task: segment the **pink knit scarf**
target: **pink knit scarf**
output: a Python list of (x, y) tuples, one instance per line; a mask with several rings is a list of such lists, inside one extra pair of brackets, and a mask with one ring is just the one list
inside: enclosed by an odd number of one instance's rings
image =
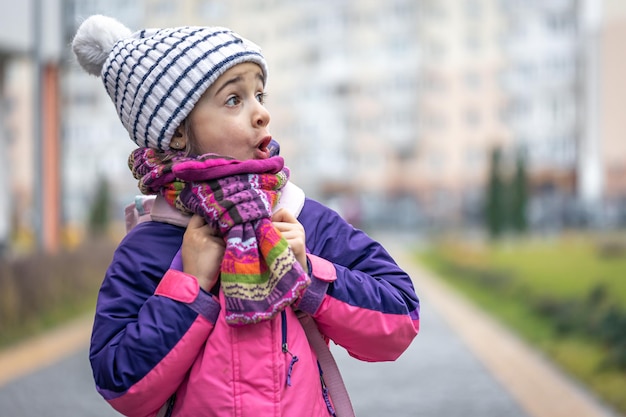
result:
[(196, 157), (188, 157), (179, 152), (158, 152), (149, 148), (139, 148), (132, 152), (129, 158), (129, 166), (135, 178), (139, 180), (139, 188), (143, 194), (161, 194), (172, 206), (185, 213), (195, 213), (203, 216), (208, 224), (224, 237), (226, 244), (225, 252), (221, 267), (221, 284), (225, 298), (225, 314), (228, 324), (236, 326), (270, 319), (300, 297), (310, 283), (310, 279), (296, 259), (286, 241), (271, 222), (272, 209), (278, 200), (281, 190), (289, 179), (289, 171), (284, 165), (283, 159), (277, 156), (264, 160), (253, 160), (241, 161), (213, 154), (207, 154)]

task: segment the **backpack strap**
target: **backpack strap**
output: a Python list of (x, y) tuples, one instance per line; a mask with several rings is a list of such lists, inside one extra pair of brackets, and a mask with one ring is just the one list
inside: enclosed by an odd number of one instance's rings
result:
[(304, 205), (305, 199), (305, 195), (304, 191), (297, 186), (291, 182), (287, 182), (283, 189), (281, 190), (281, 194), (279, 199), (274, 209), (274, 212), (281, 208), (287, 208), (297, 219)]
[(151, 211), (155, 200), (155, 196), (150, 196), (138, 195), (133, 202), (126, 206), (124, 210), (125, 214), (125, 219), (126, 233), (127, 233), (138, 224), (143, 222), (152, 220), (151, 217)]
[(308, 342), (315, 352), (317, 356), (319, 364), (322, 370), (322, 379), (330, 395), (335, 413), (334, 417), (355, 417), (355, 413), (351, 401), (341, 374), (332, 354), (322, 334), (320, 333), (314, 320), (311, 316), (301, 311), (297, 311), (297, 315), (305, 331)]
[(190, 215), (186, 215), (170, 205), (162, 196), (158, 195), (155, 200), (151, 213), (151, 219), (154, 221), (171, 224), (186, 228), (191, 217)]

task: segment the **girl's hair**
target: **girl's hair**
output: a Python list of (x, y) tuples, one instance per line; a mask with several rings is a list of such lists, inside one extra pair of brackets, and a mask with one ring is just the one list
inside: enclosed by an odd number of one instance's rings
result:
[(185, 146), (183, 150), (186, 156), (196, 155), (198, 154), (197, 149), (197, 141), (190, 122), (189, 123), (189, 118), (185, 118), (181, 123), (180, 127), (183, 131), (185, 136), (187, 139)]
[[(190, 124), (187, 117), (181, 123), (179, 129), (181, 129), (184, 133), (187, 138), (187, 141), (184, 148), (176, 151), (183, 152), (185, 156), (190, 156), (195, 155), (198, 153), (196, 149), (196, 139)], [(166, 162), (170, 160), (174, 157), (174, 154), (170, 152), (160, 151), (157, 154), (161, 162)], [(174, 150), (174, 147), (169, 149)]]

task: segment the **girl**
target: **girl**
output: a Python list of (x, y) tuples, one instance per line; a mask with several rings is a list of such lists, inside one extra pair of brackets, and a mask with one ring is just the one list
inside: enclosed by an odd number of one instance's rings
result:
[(186, 27), (144, 30), (133, 33), (114, 19), (94, 15), (80, 25), (72, 45), (79, 62), (87, 72), (100, 76), (131, 139), (139, 146), (129, 157), (129, 165), (143, 194), (157, 194), (151, 220), (135, 226), (117, 247), (99, 293), (89, 355), (98, 392), (118, 411), (129, 416), (171, 415), (176, 416), (326, 416), (335, 414), (314, 352), (297, 315), (311, 318), (323, 336), (346, 348), (352, 356), (365, 361), (388, 361), (397, 359), (416, 336), (419, 326), (419, 302), (409, 277), (377, 242), (344, 221), (337, 213), (308, 198), (291, 182), (282, 158), (273, 154), (269, 129), (270, 115), (263, 104), (268, 68), (258, 47), (224, 27)]

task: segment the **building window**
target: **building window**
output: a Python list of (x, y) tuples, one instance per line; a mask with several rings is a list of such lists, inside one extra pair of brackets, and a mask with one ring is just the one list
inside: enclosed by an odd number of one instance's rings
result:
[(421, 87), (425, 92), (429, 92), (438, 93), (446, 91), (446, 83), (443, 77), (437, 73), (431, 72), (426, 72), (422, 78)]
[(445, 157), (444, 159), (439, 151), (432, 150), (428, 158), (428, 163), (429, 167), (430, 175), (434, 176), (438, 176), (445, 168)]
[(481, 116), (479, 111), (475, 108), (470, 108), (466, 110), (465, 115), (465, 119), (467, 126), (474, 128), (478, 127), (480, 125), (481, 121)]
[(217, 19), (222, 19), (225, 15), (225, 8), (222, 4), (215, 2), (210, 1), (208, 2), (200, 2), (197, 6), (198, 16), (200, 16), (204, 19), (208, 21), (213, 21)]
[(469, 52), (476, 53), (480, 51), (481, 47), (481, 41), (479, 36), (475, 34), (470, 34), (466, 36), (465, 41), (466, 48)]
[(445, 45), (439, 42), (435, 41), (427, 42), (426, 48), (426, 52), (430, 59), (440, 59), (444, 58), (447, 51)]
[(531, 114), (531, 105), (529, 101), (518, 98), (519, 99), (513, 99), (509, 107), (509, 115), (515, 118), (520, 118), (525, 117)]
[(161, 0), (159, 1), (154, 1), (150, 2), (148, 8), (147, 12), (152, 15), (158, 18), (169, 17), (173, 16), (177, 14), (177, 8), (176, 3), (169, 0)]
[(483, 150), (476, 148), (468, 147), (465, 151), (465, 164), (467, 168), (470, 172), (474, 172), (482, 168), (484, 163), (484, 159)]
[(552, 31), (556, 33), (568, 33), (572, 31), (575, 25), (575, 21), (573, 16), (568, 13), (554, 13), (546, 15), (546, 26)]
[(434, 112), (432, 112), (426, 116), (425, 122), (428, 128), (434, 130), (443, 131), (446, 127), (446, 121), (444, 115)]
[(480, 74), (474, 71), (469, 71), (465, 73), (464, 78), (464, 82), (467, 88), (471, 90), (475, 90), (479, 88), (481, 85), (481, 78)]
[(464, 8), (466, 17), (472, 19), (476, 20), (481, 18), (482, 12), (482, 8), (480, 2), (476, 0), (466, 0)]

